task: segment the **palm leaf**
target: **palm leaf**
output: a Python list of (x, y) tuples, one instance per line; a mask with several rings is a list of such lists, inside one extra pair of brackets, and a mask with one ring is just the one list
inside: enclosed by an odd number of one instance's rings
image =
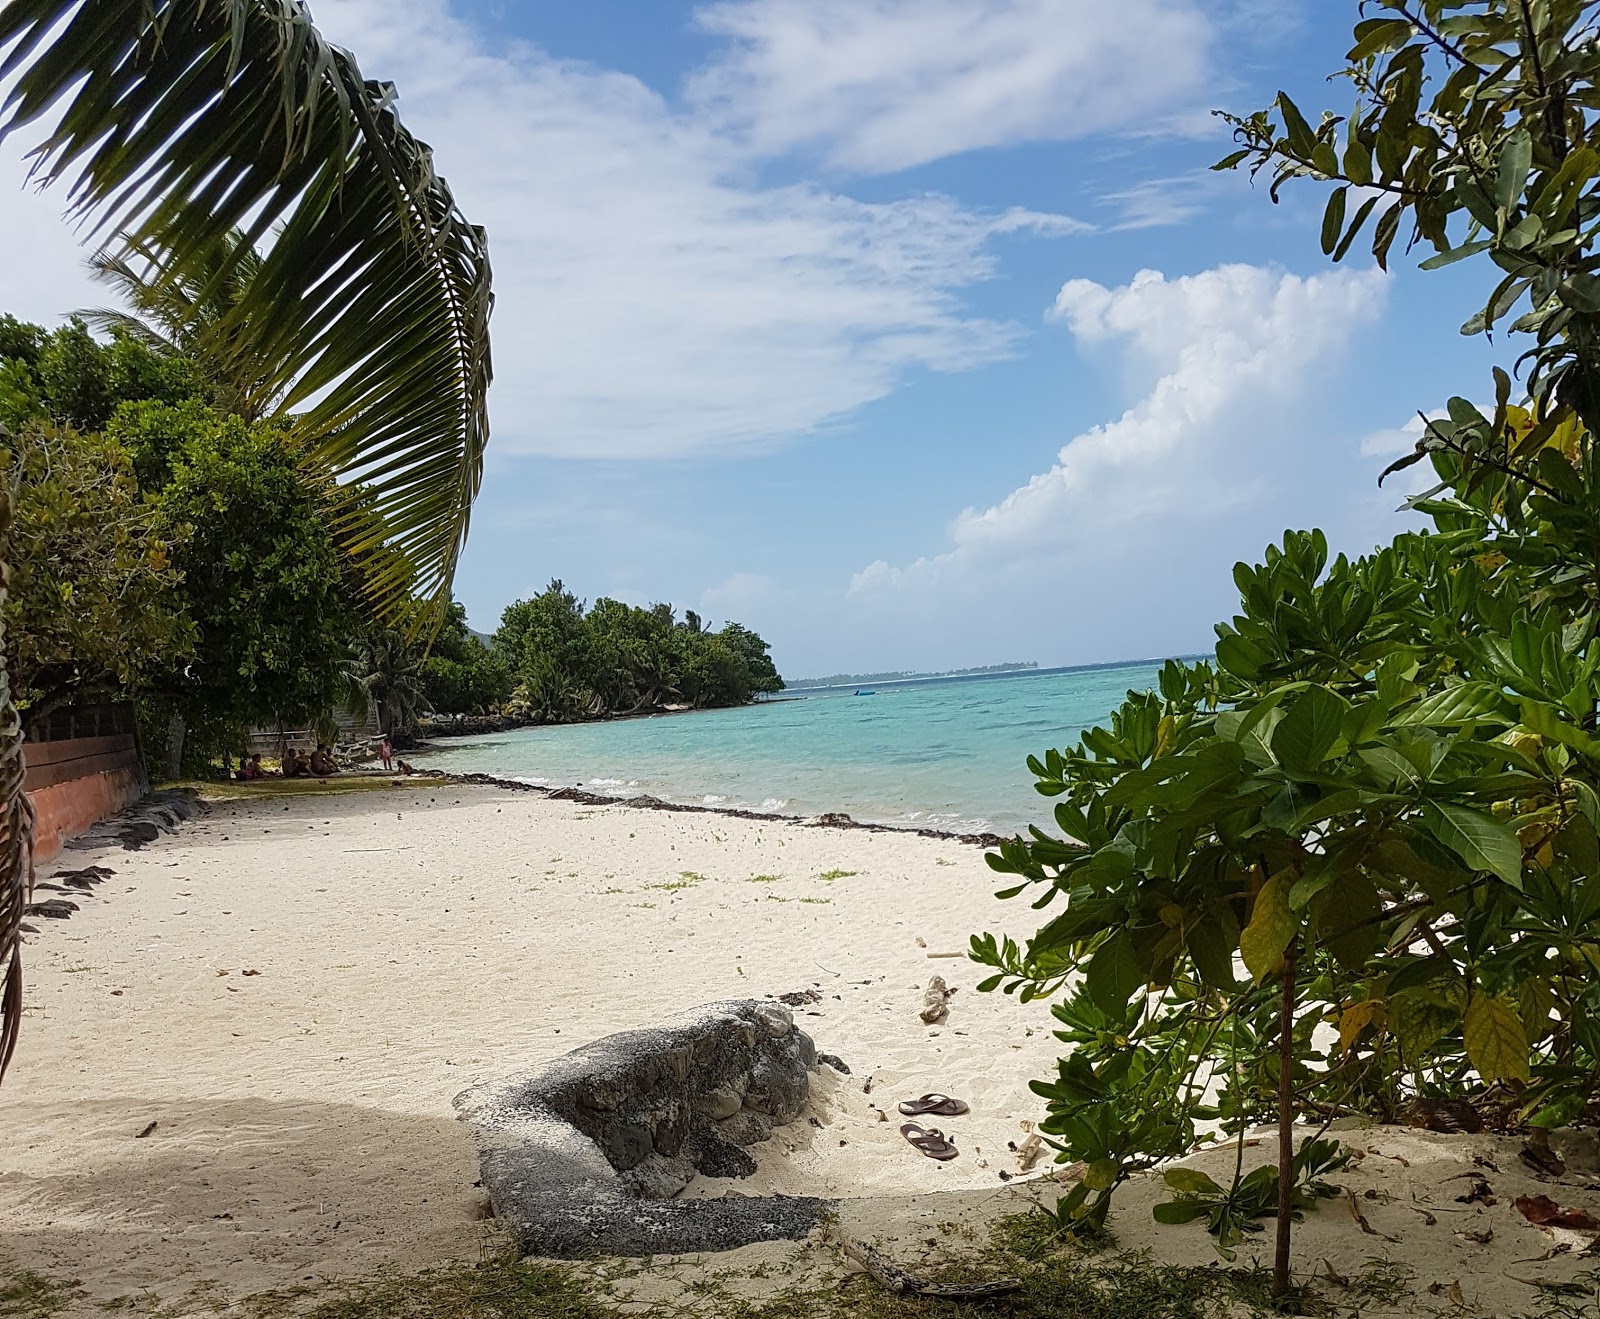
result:
[[(31, 806), (24, 792), (23, 732), (3, 660), (0, 656), (0, 1080), (4, 1076), (16, 1047), (21, 1020), (23, 988), (21, 946), (21, 925), (32, 888)], [(9, 484), (0, 489), (0, 546), (7, 540), (13, 511), (12, 492)], [(4, 602), (9, 566), (0, 552), (0, 607)], [(0, 442), (10, 441), (9, 433), (0, 426)], [(0, 624), (0, 652), (3, 652), (3, 624)]]
[(55, 112), (59, 122), (33, 149), (34, 171), (45, 182), (67, 179), (70, 211), (91, 234), (112, 231), (114, 258), (144, 257), (160, 286), (186, 285), (191, 304), (209, 305), (233, 276), (231, 261), (216, 256), (231, 245), (236, 260), (266, 244), (237, 304), (195, 330), (270, 372), (262, 386), (296, 414), (295, 429), (312, 455), (345, 480), (362, 480), (374, 493), (380, 535), (399, 550), (379, 591), (394, 606), (412, 589), (444, 602), (479, 484), (488, 426), (490, 275), (484, 232), (463, 218), (427, 147), (404, 130), (393, 108), (393, 86), (364, 81), (353, 56), (326, 43), (298, 0), (8, 0), (0, 11), (0, 79), (15, 79), (0, 116), (0, 139)]
[[(375, 515), (356, 528), (357, 545), (386, 563), (379, 594), (397, 612), (415, 588), (444, 605), (480, 478), (488, 427), (490, 275), (485, 234), (462, 217), (426, 146), (408, 134), (394, 113), (392, 86), (364, 81), (353, 57), (325, 42), (298, 0), (6, 0), (0, 11), (0, 82), (12, 85), (0, 112), (0, 140), (55, 113), (57, 123), (32, 150), (34, 176), (46, 184), (67, 179), (69, 211), (90, 233), (116, 234), (108, 260), (145, 260), (170, 304), (219, 307), (231, 282), (245, 291), (225, 312), (186, 328), (253, 362), (275, 364), (262, 386), (291, 409), (308, 452), (343, 478), (367, 483)], [(31, 880), (29, 803), (23, 793), (22, 729), (0, 663), (0, 1075), (15, 1047), (22, 1006), (20, 928)], [(272, 242), (247, 278), (238, 268), (269, 234)], [(0, 490), (0, 537), (10, 516), (9, 495)]]

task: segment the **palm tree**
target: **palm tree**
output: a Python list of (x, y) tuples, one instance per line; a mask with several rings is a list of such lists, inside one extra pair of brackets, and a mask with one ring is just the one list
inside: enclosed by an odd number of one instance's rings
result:
[(237, 228), (220, 240), (199, 267), (167, 277), (162, 253), (145, 247), (120, 245), (100, 249), (88, 259), (94, 277), (114, 288), (134, 311), (103, 308), (82, 310), (78, 315), (99, 329), (128, 335), (159, 352), (186, 356), (201, 369), (218, 410), (254, 422), (277, 411), (283, 400), (282, 371), (252, 358), (248, 323), (229, 322), (229, 314), (250, 299), (251, 282), (261, 274), (262, 256)]
[(426, 700), (422, 679), (423, 655), (398, 628), (376, 627), (368, 630), (353, 643), (345, 672), (350, 686), (351, 699), (347, 706), (352, 713), (365, 714), (369, 701), (376, 710), (380, 730), (386, 737), (398, 728), (407, 729), (413, 726)]
[[(463, 218), (426, 145), (408, 134), (395, 112), (393, 85), (365, 81), (353, 56), (326, 43), (299, 0), (6, 0), (0, 11), (0, 80), (11, 88), (0, 110), (0, 139), (55, 115), (33, 148), (33, 175), (46, 185), (66, 180), (69, 210), (97, 239), (113, 234), (106, 256), (139, 271), (159, 305), (197, 309), (181, 326), (198, 356), (260, 364), (259, 396), (292, 415), (308, 457), (371, 492), (375, 514), (350, 548), (391, 546), (375, 590), (378, 607), (397, 612), (414, 590), (444, 606), (481, 477), (491, 370), (488, 329), (492, 298), (485, 234)], [(31, 879), (20, 725), (0, 663), (0, 1072), (14, 1051), (21, 1010), (20, 924)], [(0, 490), (0, 531), (9, 520), (9, 498)]]

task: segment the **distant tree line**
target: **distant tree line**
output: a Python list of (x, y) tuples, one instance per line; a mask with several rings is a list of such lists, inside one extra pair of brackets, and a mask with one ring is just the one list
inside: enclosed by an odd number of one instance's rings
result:
[(494, 647), (509, 665), (516, 685), (506, 706), (507, 713), (538, 722), (556, 723), (677, 707), (697, 708), (738, 706), (785, 687), (769, 655), (769, 645), (752, 631), (733, 621), (712, 632), (695, 611), (685, 611), (681, 621), (670, 603), (641, 608), (603, 597), (588, 607), (556, 579), (538, 596), (516, 602), (505, 609)]

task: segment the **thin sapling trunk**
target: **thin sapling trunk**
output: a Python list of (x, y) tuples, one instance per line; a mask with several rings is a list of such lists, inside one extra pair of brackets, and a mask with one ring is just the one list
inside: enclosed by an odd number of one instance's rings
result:
[(1290, 1255), (1294, 1183), (1294, 1054), (1293, 1033), (1296, 998), (1298, 940), (1291, 940), (1283, 957), (1279, 1034), (1278, 1126), (1278, 1201), (1272, 1291), (1274, 1297), (1284, 1296), (1290, 1288)]

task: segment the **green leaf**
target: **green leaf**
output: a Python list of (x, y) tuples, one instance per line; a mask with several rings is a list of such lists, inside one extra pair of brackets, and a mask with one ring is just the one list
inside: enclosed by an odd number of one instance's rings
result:
[(1556, 708), (1530, 698), (1524, 698), (1519, 701), (1520, 723), (1530, 731), (1550, 741), (1558, 742), (1591, 757), (1600, 758), (1600, 742), (1576, 724), (1571, 722)]
[(1414, 30), (1409, 20), (1396, 18), (1376, 18), (1358, 22), (1354, 28), (1355, 45), (1347, 52), (1347, 62), (1360, 63), (1377, 54), (1399, 48), (1409, 40)]
[(1196, 970), (1204, 983), (1213, 988), (1231, 991), (1236, 987), (1233, 959), (1233, 954), (1237, 946), (1237, 926), (1230, 914), (1225, 921), (1220, 914), (1212, 913), (1187, 931), (1187, 946)]
[(1123, 1017), (1130, 997), (1147, 983), (1147, 969), (1139, 964), (1130, 939), (1125, 931), (1119, 931), (1096, 950), (1088, 964), (1085, 976), (1085, 989), (1091, 1001), (1109, 1016), (1119, 1020)]
[(1309, 770), (1321, 763), (1339, 741), (1347, 705), (1340, 697), (1325, 687), (1313, 686), (1303, 692), (1288, 709), (1271, 736), (1271, 748), (1279, 763), (1289, 770)]
[(1468, 1004), (1464, 1027), (1464, 1040), (1469, 1061), (1486, 1081), (1509, 1081), (1526, 1082), (1530, 1077), (1529, 1050), (1524, 1029), (1515, 1009), (1502, 999), (1475, 992)]
[(1403, 994), (1389, 998), (1389, 1023), (1399, 1045), (1402, 1059), (1406, 1066), (1414, 1069), (1420, 1066), (1439, 1039), (1455, 1028), (1460, 1020), (1460, 1013), (1421, 994)]
[(1198, 1169), (1186, 1167), (1173, 1167), (1164, 1172), (1163, 1179), (1168, 1187), (1181, 1193), (1193, 1195), (1221, 1195), (1224, 1189), (1208, 1175)]
[(1496, 200), (1501, 210), (1508, 213), (1514, 208), (1524, 189), (1532, 161), (1532, 139), (1527, 130), (1519, 126), (1510, 135), (1502, 148), (1496, 183)]
[(1479, 240), (1464, 244), (1437, 254), (1420, 263), (1419, 269), (1429, 271), (1437, 270), (1478, 254), (1493, 246), (1493, 240)]
[(1268, 880), (1257, 895), (1250, 920), (1240, 936), (1240, 952), (1246, 966), (1259, 982), (1280, 967), (1285, 950), (1297, 932), (1299, 923), (1289, 904), (1289, 895), (1292, 879), (1290, 871), (1281, 871)]
[(1183, 1225), (1194, 1221), (1207, 1215), (1210, 1211), (1210, 1205), (1196, 1200), (1175, 1200), (1155, 1204), (1152, 1209), (1154, 1219), (1164, 1225)]
[(1471, 681), (1447, 687), (1424, 698), (1398, 714), (1393, 722), (1402, 725), (1463, 726), (1489, 721), (1509, 723), (1516, 717), (1510, 701), (1500, 688), (1487, 682)]
[(1296, 156), (1308, 161), (1316, 146), (1316, 138), (1300, 111), (1286, 93), (1280, 91), (1276, 100), (1283, 116), (1290, 148)]
[(1522, 849), (1518, 838), (1506, 825), (1474, 809), (1450, 803), (1427, 803), (1422, 813), (1423, 824), (1435, 839), (1473, 869), (1492, 873), (1520, 891), (1522, 887)]
[(1087, 1165), (1082, 1178), (1084, 1184), (1096, 1191), (1107, 1191), (1115, 1184), (1118, 1171), (1118, 1165), (1116, 1159), (1106, 1158), (1093, 1161)]
[(1342, 234), (1346, 209), (1347, 187), (1339, 187), (1331, 193), (1326, 207), (1322, 225), (1321, 237), (1322, 249), (1325, 254), (1331, 254), (1337, 245)]
[(1361, 760), (1369, 766), (1382, 784), (1389, 789), (1409, 789), (1419, 786), (1423, 781), (1423, 777), (1417, 766), (1407, 757), (1392, 747), (1381, 745), (1376, 747), (1360, 749), (1357, 754)]

